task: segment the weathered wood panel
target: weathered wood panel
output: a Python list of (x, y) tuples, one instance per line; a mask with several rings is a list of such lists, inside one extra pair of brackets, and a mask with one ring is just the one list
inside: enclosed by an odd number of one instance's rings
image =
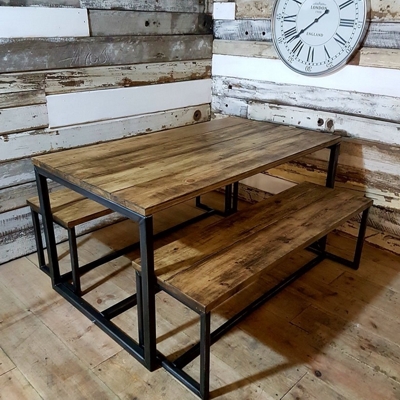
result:
[(390, 123), (390, 122), (345, 115), (332, 112), (327, 112), (304, 108), (266, 103), (250, 102), (248, 109), (248, 117), (251, 119), (260, 120), (310, 129), (334, 133), (355, 138), (381, 142), (390, 145), (400, 145), (400, 123)]
[(195, 60), (191, 61), (172, 62), (103, 67), (96, 67), (66, 70), (62, 70), (46, 73), (45, 78), (46, 94), (56, 94), (92, 90), (107, 89), (119, 87), (129, 87), (146, 85), (160, 83), (170, 83), (188, 80), (207, 79), (211, 77), (211, 60)]
[(7, 161), (35, 155), (47, 152), (59, 150), (112, 140), (144, 133), (148, 133), (209, 120), (210, 116), (210, 108), (209, 104), (205, 104), (197, 106), (144, 115), (121, 119), (110, 120), (99, 123), (88, 124), (55, 130), (45, 130), (31, 131), (5, 136), (0, 136), (0, 160)]
[[(271, 18), (274, 4), (274, 0), (237, 0), (235, 1), (237, 9), (236, 16), (238, 18)], [(400, 6), (398, 2), (394, 0), (371, 0), (371, 19), (374, 20), (384, 21), (389, 20), (400, 20)]]
[(59, 8), (37, 7), (2, 7), (0, 10), (0, 37), (4, 38), (45, 37), (84, 37), (89, 36), (89, 27), (87, 11), (82, 9), (74, 8), (63, 9)]
[(46, 104), (40, 104), (38, 105), (2, 109), (0, 109), (0, 135), (7, 133), (11, 133), (38, 128), (47, 127), (48, 125), (48, 116)]
[[(213, 54), (218, 54), (236, 56), (255, 57), (273, 59), (278, 59), (278, 56), (272, 43), (266, 42), (253, 42), (230, 40), (215, 40), (213, 44)], [(365, 48), (362, 48), (352, 59), (349, 64), (370, 67), (376, 67), (400, 69), (400, 49)]]
[(91, 122), (157, 112), (211, 102), (211, 80), (204, 79), (181, 82), (168, 83), (160, 85), (143, 86), (96, 91), (80, 92), (47, 96), (47, 102), (50, 128), (80, 124)]
[(0, 6), (36, 6), (57, 7), (80, 7), (80, 0), (0, 0)]
[(288, 68), (285, 68), (281, 61), (251, 57), (240, 57), (232, 56), (214, 55), (212, 64), (213, 72), (213, 76), (228, 76), (238, 78), (273, 82), (283, 84), (290, 84), (340, 90), (352, 91), (361, 93), (398, 97), (400, 84), (400, 70), (365, 67), (361, 68), (353, 65), (347, 65), (334, 74), (328, 75), (320, 78), (303, 76), (295, 73)]
[(184, 12), (204, 12), (204, 1), (200, 0), (142, 0), (131, 1), (127, 0), (80, 0), (81, 7), (93, 9), (113, 9), (124, 10), (147, 11)]
[(147, 12), (117, 11), (93, 10), (89, 10), (89, 16), (91, 36), (109, 36), (132, 35), (167, 35), (190, 34), (212, 34), (212, 20), (203, 14), (193, 13), (181, 13)]
[(33, 171), (33, 168), (31, 160), (27, 158), (15, 161), (0, 163), (0, 189), (2, 189), (16, 185), (20, 185), (28, 182), (32, 182), (35, 178)]
[(44, 104), (46, 101), (45, 94), (44, 90), (35, 90), (37, 91), (31, 90), (33, 91), (26, 91), (7, 93), (0, 94), (0, 107), (4, 108), (13, 107), (17, 107), (33, 105), (38, 104)]
[(230, 20), (234, 20), (235, 18), (236, 10), (236, 6), (234, 2), (214, 2), (213, 13), (213, 19), (218, 20), (226, 19)]
[(211, 58), (212, 35), (174, 35), (161, 37), (153, 36), (140, 37), (136, 36), (83, 38), (28, 39), (0, 39), (0, 55), (1, 68), (3, 72), (25, 71), (94, 66), (128, 64), (204, 59)]
[[(270, 19), (261, 19), (249, 20), (245, 19), (243, 20), (220, 20), (214, 21), (214, 35), (216, 39), (248, 41), (272, 41), (271, 24)], [(368, 30), (366, 37), (363, 43), (364, 47), (381, 48), (391, 48), (395, 49), (400, 47), (400, 23), (371, 23)]]
[[(349, 115), (371, 117), (391, 121), (400, 121), (400, 98), (396, 97), (359, 93), (355, 91), (348, 90), (348, 91), (333, 89), (317, 88), (311, 85), (310, 86), (261, 81), (215, 76), (213, 80), (213, 94), (225, 97), (232, 97), (277, 104), (280, 105), (288, 105), (323, 111), (338, 113)], [(315, 84), (321, 81), (314, 81)]]

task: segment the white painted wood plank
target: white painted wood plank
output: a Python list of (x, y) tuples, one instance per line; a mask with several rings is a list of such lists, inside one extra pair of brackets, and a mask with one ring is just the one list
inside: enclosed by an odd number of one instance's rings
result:
[(46, 104), (40, 104), (38, 105), (1, 109), (0, 110), (0, 134), (9, 133), (40, 128), (48, 126), (48, 117)]
[(212, 61), (212, 69), (214, 77), (218, 75), (239, 78), (258, 80), (286, 84), (293, 84), (305, 86), (309, 86), (352, 91), (363, 93), (391, 96), (397, 97), (400, 96), (400, 70), (394, 69), (387, 69), (368, 67), (361, 67), (348, 65), (335, 73), (327, 76), (319, 77), (308, 77), (297, 74), (288, 68), (279, 60), (246, 57), (219, 55), (214, 55)]
[(57, 37), (80, 37), (89, 36), (89, 28), (87, 10), (75, 8), (58, 8), (36, 7), (1, 7), (0, 12), (0, 38)]
[(50, 128), (74, 125), (90, 122), (131, 116), (173, 109), (211, 102), (211, 79), (200, 80), (125, 88), (54, 95), (47, 96)]
[(234, 20), (235, 18), (236, 8), (236, 4), (233, 2), (214, 2), (213, 7), (213, 18), (217, 20)]
[(265, 103), (250, 102), (248, 108), (248, 118), (263, 121), (265, 121), (309, 129), (330, 132), (337, 132), (343, 135), (349, 136), (354, 138), (380, 142), (392, 145), (400, 145), (400, 124), (380, 121), (376, 120), (316, 110), (305, 109), (297, 107)]
[(148, 133), (188, 125), (195, 123), (193, 114), (200, 110), (201, 116), (198, 122), (203, 122), (210, 119), (210, 104), (204, 104), (197, 106), (157, 113), (137, 116), (128, 118), (104, 121), (105, 122), (88, 124), (55, 130), (32, 131), (15, 134), (11, 134), (6, 137), (0, 135), (0, 159), (4, 161), (22, 158), (47, 152), (92, 144), (136, 135), (142, 133)]

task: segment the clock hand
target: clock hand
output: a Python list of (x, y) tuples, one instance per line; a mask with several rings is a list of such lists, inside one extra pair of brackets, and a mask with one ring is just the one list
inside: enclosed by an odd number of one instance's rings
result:
[(330, 12), (329, 9), (326, 9), (324, 13), (322, 14), (317, 18), (310, 24), (306, 27), (300, 31), (293, 37), (287, 42), (289, 43), (299, 37), (312, 26), (317, 23), (319, 22), (319, 21), (322, 17)]

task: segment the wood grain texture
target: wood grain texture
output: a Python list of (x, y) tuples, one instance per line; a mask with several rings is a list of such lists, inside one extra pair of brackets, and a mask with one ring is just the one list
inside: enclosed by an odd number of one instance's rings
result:
[[(239, 19), (235, 20), (220, 20), (214, 21), (214, 35), (216, 39), (228, 40), (255, 41), (265, 41), (269, 42), (272, 40), (271, 25), (270, 19)], [(385, 23), (376, 23), (372, 22), (369, 27), (366, 37), (363, 43), (363, 47), (380, 48), (395, 49), (400, 47), (400, 24), (391, 22)]]
[[(78, 156), (79, 151), (66, 151), (60, 165), (60, 158), (49, 155), (33, 158), (34, 163), (92, 192), (116, 202), (144, 215), (148, 215), (202, 194), (242, 179), (273, 166), (338, 142), (340, 138), (332, 135), (304, 131), (291, 128), (287, 129), (276, 125), (245, 120), (234, 119), (234, 126), (229, 128), (221, 127), (221, 132), (236, 132), (236, 136), (223, 140), (217, 132), (209, 133), (206, 128), (231, 123), (227, 119), (174, 130), (169, 132), (118, 141), (110, 145), (97, 145), (85, 149), (84, 159)], [(179, 137), (179, 148), (174, 141), (174, 135)], [(272, 130), (271, 135), (265, 135), (266, 130)], [(74, 157), (79, 157), (79, 162), (72, 161)], [(205, 132), (199, 133), (199, 129), (205, 128)], [(99, 159), (100, 154), (105, 155)], [(147, 154), (150, 147), (151, 153)]]
[(80, 8), (80, 0), (0, 0), (0, 6), (35, 6), (58, 7), (75, 7)]
[(80, 3), (82, 8), (99, 9), (116, 9), (123, 10), (146, 11), (184, 12), (200, 12), (204, 11), (204, 4), (198, 0), (187, 0), (183, 1), (179, 0), (139, 0), (134, 2), (125, 0), (81, 0)]
[(44, 69), (50, 69), (128, 64), (175, 61), (202, 59), (211, 58), (212, 35), (175, 35), (162, 37), (152, 36), (142, 37), (128, 36), (108, 38), (99, 37), (93, 38), (60, 38), (32, 40), (28, 39), (0, 39), (0, 54), (8, 54), (0, 58), (2, 65), (2, 72), (29, 71)]
[(101, 10), (89, 10), (89, 16), (91, 36), (109, 36), (132, 35), (176, 35), (199, 34), (212, 34), (212, 21), (203, 14), (193, 13), (181, 13), (147, 12), (117, 11)]

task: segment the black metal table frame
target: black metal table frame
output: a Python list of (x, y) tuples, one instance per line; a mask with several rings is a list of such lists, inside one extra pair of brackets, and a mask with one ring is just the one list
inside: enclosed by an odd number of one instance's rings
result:
[[(195, 346), (172, 363), (165, 356), (156, 350), (156, 334), (155, 295), (158, 291), (154, 270), (154, 251), (153, 216), (144, 216), (111, 200), (95, 194), (52, 173), (36, 165), (35, 172), (48, 255), (49, 262), (48, 271), (54, 289), (75, 307), (91, 320), (149, 370), (154, 371), (160, 364), (186, 386), (196, 394), (201, 395), (198, 383), (181, 369), (205, 350)], [(93, 200), (138, 223), (139, 227), (139, 243), (141, 258), (141, 270), (137, 293), (104, 311), (100, 312), (76, 293), (73, 286), (68, 282), (70, 275), (62, 277), (60, 273), (52, 215), (51, 211), (47, 179), (50, 179)], [(247, 307), (211, 334), (211, 340), (208, 347), (244, 318), (257, 307), (274, 296), (287, 286), (325, 258), (331, 258), (330, 254), (325, 251), (326, 237), (317, 242), (310, 250), (319, 253), (316, 258), (269, 291), (260, 299)], [(137, 304), (139, 316), (139, 338), (138, 342), (113, 323), (111, 319)], [(333, 188), (334, 186), (340, 148), (340, 143), (328, 147), (330, 151), (326, 182), (327, 187)], [(225, 211), (234, 212), (237, 208), (238, 184), (233, 182), (235, 187), (227, 184), (225, 194)], [(366, 214), (364, 214), (360, 230), (359, 240), (357, 244), (356, 257), (353, 262), (347, 261), (348, 266), (354, 268), (358, 267), (362, 244), (366, 227)], [(196, 205), (208, 212), (212, 211), (196, 197)], [(346, 261), (332, 255), (335, 260), (341, 262)], [(233, 194), (233, 200), (229, 200)]]

